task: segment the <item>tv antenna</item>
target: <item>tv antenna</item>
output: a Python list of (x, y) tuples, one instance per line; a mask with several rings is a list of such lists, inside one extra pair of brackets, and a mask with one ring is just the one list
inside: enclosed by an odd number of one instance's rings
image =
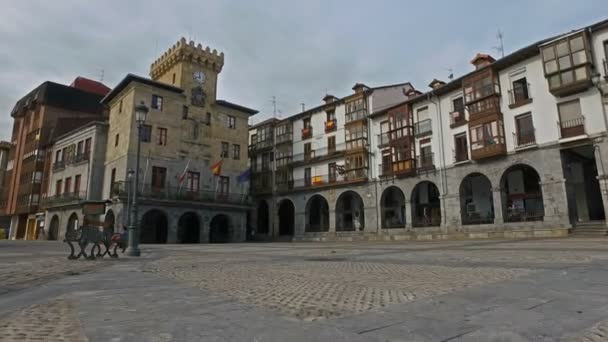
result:
[(499, 46), (492, 47), (499, 53), (500, 53), (502, 59), (504, 56), (504, 46), (503, 37), (504, 37), (503, 33), (499, 29), (496, 36), (499, 42)]
[(305, 103), (300, 103), (302, 111), (303, 113), (305, 110)]
[(273, 117), (276, 117), (277, 111), (277, 103), (276, 96), (272, 96), (271, 102), (273, 106)]
[(99, 79), (100, 82), (103, 82), (104, 78), (105, 72), (104, 68), (100, 68), (100, 72)]
[(452, 81), (454, 77), (453, 70), (452, 68), (445, 68), (445, 70), (449, 71), (448, 79), (451, 81), (451, 79)]

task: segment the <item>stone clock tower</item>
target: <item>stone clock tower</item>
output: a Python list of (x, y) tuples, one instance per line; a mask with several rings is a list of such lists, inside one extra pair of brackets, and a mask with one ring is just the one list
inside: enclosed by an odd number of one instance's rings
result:
[(216, 102), (217, 86), (217, 81), (218, 75), (221, 71), (224, 63), (224, 54), (211, 49), (208, 47), (203, 48), (201, 44), (196, 45), (193, 41), (187, 42), (185, 38), (182, 38), (162, 55), (162, 56), (152, 63), (150, 70), (150, 75), (153, 80), (172, 85), (184, 89), (184, 93), (187, 97), (188, 107), (195, 112), (199, 109), (206, 110)]

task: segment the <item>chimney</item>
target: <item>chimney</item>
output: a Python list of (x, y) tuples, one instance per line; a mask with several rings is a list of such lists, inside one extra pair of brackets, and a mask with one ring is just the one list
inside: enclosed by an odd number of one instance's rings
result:
[(322, 100), (327, 104), (333, 102), (337, 100), (338, 99), (334, 96), (330, 94), (327, 94)]
[(446, 82), (439, 80), (435, 78), (431, 82), (428, 86), (434, 90), (439, 88), (446, 84)]
[(355, 92), (356, 93), (360, 93), (366, 90), (371, 89), (369, 87), (362, 83), (356, 83), (352, 88)]
[(490, 64), (494, 62), (495, 60), (490, 54), (477, 53), (475, 57), (471, 60), (471, 64), (475, 65), (475, 70), (477, 70)]

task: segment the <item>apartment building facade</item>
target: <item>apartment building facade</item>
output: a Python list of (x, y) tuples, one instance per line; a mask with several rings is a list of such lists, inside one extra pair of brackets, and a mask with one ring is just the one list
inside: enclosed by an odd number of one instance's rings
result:
[(109, 108), (109, 126), (106, 152), (103, 194), (113, 201), (104, 217), (112, 219), (119, 230), (128, 225), (128, 201), (133, 190), (130, 172), (136, 168), (138, 132), (134, 108), (142, 102), (151, 109), (141, 130), (141, 151), (139, 177), (139, 215), (141, 243), (163, 243), (236, 242), (245, 240), (249, 204), (248, 187), (238, 181), (238, 176), (247, 170), (248, 118), (257, 111), (216, 98), (218, 76), (224, 65), (223, 54), (182, 38), (150, 66), (151, 79), (129, 74), (101, 101)]
[[(93, 121), (57, 137), (49, 151), (52, 159), (51, 173), (49, 177), (48, 188), (44, 189), (40, 206), (44, 213), (43, 239), (50, 240), (62, 240), (68, 230), (78, 228), (84, 221), (84, 216), (81, 209), (81, 202), (85, 200), (103, 200), (103, 181), (105, 154), (107, 139), (108, 124), (104, 121)], [(108, 224), (106, 228), (115, 230), (114, 221), (110, 214), (105, 217)]]
[[(308, 240), (338, 238), (355, 239), (361, 236), (382, 239), (465, 237), (510, 237), (563, 236), (571, 232), (590, 232), (606, 235), (607, 188), (604, 162), (608, 148), (607, 135), (608, 21), (603, 21), (584, 28), (534, 43), (498, 60), (484, 54), (477, 54), (472, 61), (473, 71), (446, 83), (435, 79), (429, 85), (431, 90), (423, 93), (412, 89), (406, 92), (407, 99), (382, 108), (370, 107), (361, 120), (367, 128), (365, 135), (338, 123), (339, 128), (357, 134), (345, 134), (346, 149), (361, 148), (366, 161), (335, 158), (335, 167), (326, 159), (318, 166), (306, 159), (313, 147), (300, 147), (298, 142), (292, 142), (291, 171), (294, 185), (287, 191), (276, 189), (265, 195), (256, 196), (257, 214), (256, 229), (265, 225), (276, 237), (284, 226), (293, 226), (292, 238)], [(307, 122), (306, 115), (298, 115), (271, 123), (275, 127), (292, 124), (294, 139), (307, 130), (325, 132), (321, 120)], [(356, 177), (358, 165), (366, 165), (365, 177), (359, 182), (340, 182), (349, 170)], [(315, 179), (316, 167), (327, 170), (327, 178)], [(296, 162), (298, 153), (304, 153), (305, 166), (299, 167)], [(339, 170), (337, 177), (329, 176), (333, 167)], [(275, 134), (275, 144), (269, 150), (279, 150)], [(303, 178), (303, 187), (297, 187), (299, 178)], [(256, 172), (251, 184), (259, 181)], [(318, 140), (323, 141), (329, 137), (324, 134)]]
[[(36, 239), (41, 226), (43, 213), (39, 207), (43, 192), (48, 186), (48, 179), (51, 169), (52, 159), (47, 150), (52, 143), (54, 138), (88, 121), (103, 120), (104, 112), (100, 101), (108, 88), (101, 83), (80, 78), (79, 83), (68, 86), (48, 81), (41, 84), (17, 102), (11, 113), (14, 121), (6, 172), (0, 194), (0, 215), (11, 216), (9, 239)], [(81, 88), (83, 81), (87, 88)]]

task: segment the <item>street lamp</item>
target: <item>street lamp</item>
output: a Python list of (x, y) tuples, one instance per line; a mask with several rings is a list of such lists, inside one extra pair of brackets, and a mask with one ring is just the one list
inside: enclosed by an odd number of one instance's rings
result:
[(135, 174), (134, 188), (132, 196), (132, 201), (130, 210), (130, 214), (128, 232), (128, 247), (126, 251), (128, 256), (140, 256), (138, 226), (138, 212), (137, 203), (138, 193), (137, 191), (138, 187), (141, 141), (141, 136), (142, 128), (147, 116), (149, 109), (142, 100), (141, 103), (135, 107), (135, 117), (138, 131), (136, 163)]

